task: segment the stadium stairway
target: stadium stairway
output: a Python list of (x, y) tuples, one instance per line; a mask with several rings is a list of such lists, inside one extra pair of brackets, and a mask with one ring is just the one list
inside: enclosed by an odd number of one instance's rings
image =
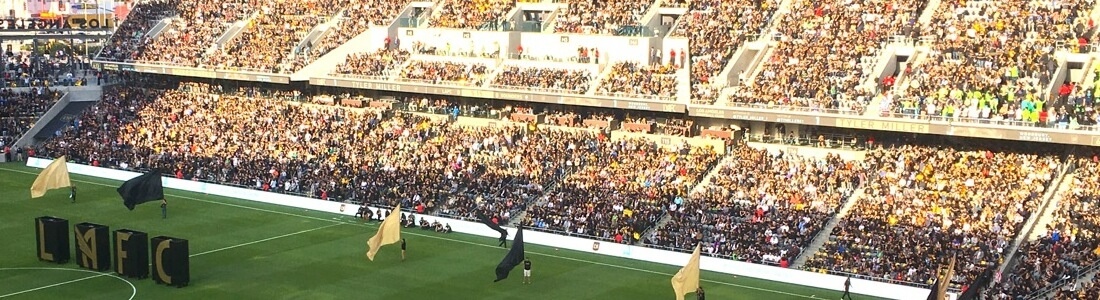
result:
[(491, 72), (486, 76), (480, 87), (487, 88), (492, 88), (492, 85), (498, 75), (506, 69), (505, 65), (504, 65), (503, 60), (497, 67), (493, 68)]
[(840, 220), (844, 219), (851, 209), (864, 195), (864, 188), (861, 187), (856, 189), (844, 204), (838, 213), (832, 218), (829, 221), (814, 238), (809, 245), (805, 248), (791, 265), (790, 269), (799, 269), (812, 257), (817, 254), (824, 245), (832, 236), (832, 232), (839, 223)]
[(214, 44), (209, 47), (204, 53), (204, 55), (210, 55), (212, 54), (223, 45), (233, 40), (242, 33), (247, 25), (260, 15), (260, 11), (256, 11), (246, 18), (230, 24), (228, 29), (217, 39), (216, 39)]
[[(1009, 255), (996, 271), (1000, 274), (1015, 267), (1019, 263), (1017, 255), (1019, 247), (1025, 243), (1035, 240), (1046, 233), (1046, 226), (1053, 221), (1053, 215), (1058, 209), (1059, 202), (1063, 199), (1063, 195), (1073, 191), (1075, 175), (1071, 174), (1070, 164), (1066, 163), (1061, 169), (1059, 175), (1052, 182), (1051, 187), (1043, 194), (1044, 200), (1039, 207), (1039, 211), (1025, 222), (1024, 229), (1017, 237), (1012, 245), (1006, 250)], [(1065, 278), (1051, 283), (1033, 294), (1051, 296), (1059, 290), (1072, 287), (1075, 282), (1074, 278)], [(1100, 262), (1087, 267), (1083, 267), (1083, 274), (1078, 278), (1084, 281), (1091, 280), (1100, 268)], [(1073, 161), (1072, 154), (1066, 161)], [(1053, 298), (1041, 297), (1037, 299), (1051, 299)]]
[[(1056, 176), (1042, 197), (1043, 202), (1039, 204), (1037, 212), (1033, 213), (1031, 217), (1025, 221), (1022, 231), (1018, 235), (1010, 246), (1004, 253), (1008, 254), (1000, 265), (997, 270), (997, 274), (1004, 274), (1004, 272), (1017, 264), (1017, 254), (1019, 247), (1028, 241), (1033, 240), (1035, 236), (1045, 233), (1047, 224), (1049, 224), (1053, 217), (1053, 212), (1057, 211), (1057, 203), (1061, 200), (1060, 196), (1068, 191), (1072, 191), (1074, 177), (1070, 173), (1070, 163), (1065, 163), (1061, 168)], [(1056, 290), (1059, 285), (1053, 284), (1048, 289)], [(1073, 156), (1071, 155), (1066, 161), (1073, 161)]]
[[(737, 159), (737, 157), (728, 153), (726, 153), (723, 157), (708, 170), (706, 175), (689, 191), (688, 195), (693, 195), (702, 191), (704, 187), (710, 183), (715, 175), (719, 170), (721, 166), (728, 163), (732, 160)], [(650, 235), (653, 231), (663, 227), (672, 219), (666, 212), (656, 224), (641, 234), (643, 238), (635, 242), (634, 244), (639, 246), (644, 245), (643, 241), (646, 236)], [(689, 199), (685, 201), (693, 201)]]
[(145, 38), (150, 39), (150, 40), (156, 37), (170, 27), (172, 27), (172, 21), (173, 21), (179, 18), (177, 14), (177, 16), (173, 16), (160, 20), (150, 31), (145, 34)]
[(919, 17), (917, 23), (923, 26), (928, 26), (931, 21), (935, 15), (935, 13), (938, 9), (941, 4), (942, 0), (929, 0), (926, 7)]
[[(689, 99), (690, 103), (692, 84), (691, 86), (690, 69), (690, 62), (687, 65), (677, 70), (675, 74), (677, 83), (677, 91), (675, 96), (679, 99)], [(721, 85), (718, 90), (721, 91)], [(722, 84), (720, 81), (718, 84)]]
[[(747, 72), (751, 76), (744, 79), (746, 83), (751, 84), (754, 76), (761, 67), (766, 58), (770, 58), (771, 50), (772, 46), (770, 42), (778, 34), (776, 29), (779, 24), (780, 17), (789, 13), (793, 0), (783, 0), (769, 21), (769, 26), (761, 31), (758, 37), (754, 40), (746, 40), (743, 44), (739, 46), (730, 59), (719, 73), (718, 78), (725, 78), (729, 82), (719, 89), (719, 103), (724, 99), (728, 99), (736, 90), (731, 88), (740, 86), (740, 77), (741, 72)], [(738, 63), (744, 55), (755, 55), (747, 66)], [(673, 27), (674, 30), (677, 26), (688, 26), (685, 24), (678, 24), (686, 22), (687, 18), (681, 17)]]
[(603, 69), (595, 80), (592, 80), (590, 84), (591, 84), (590, 88), (586, 91), (585, 95), (594, 96), (597, 90), (603, 82), (609, 78), (611, 73), (614, 68), (609, 65), (603, 68)]
[[(881, 102), (885, 100), (875, 96), (868, 104), (863, 115), (866, 117), (879, 117), (882, 112), (889, 111), (889, 103), (884, 103)], [(920, 49), (922, 47), (916, 47), (915, 51), (909, 60), (905, 62), (899, 62), (898, 70), (904, 70), (910, 66), (917, 66), (923, 63), (927, 56), (927, 52)], [(912, 78), (911, 74), (907, 72), (901, 71), (896, 78), (895, 84), (892, 89), (893, 95), (901, 95), (905, 88), (909, 86), (909, 82)], [(886, 50), (887, 53), (893, 53), (893, 51)], [(886, 58), (880, 58), (880, 62)]]
[(1027, 235), (1024, 235), (1024, 242), (1029, 242), (1037, 240), (1039, 236), (1045, 235), (1047, 226), (1054, 220), (1054, 213), (1058, 210), (1060, 203), (1068, 193), (1072, 192), (1075, 176), (1074, 174), (1065, 174), (1063, 179), (1056, 179), (1061, 181), (1059, 185), (1056, 180), (1057, 187), (1053, 192), (1052, 196), (1048, 201), (1049, 210), (1045, 211), (1041, 214), (1036, 214), (1040, 217), (1034, 223), (1033, 227)]
[[(335, 70), (337, 66), (345, 62), (346, 57), (351, 53), (371, 52), (380, 49), (385, 38), (389, 36), (389, 32), (401, 26), (399, 18), (396, 18), (389, 23), (383, 26), (373, 26), (365, 32), (362, 32), (325, 54), (315, 59), (290, 77), (294, 79), (308, 80), (308, 78), (324, 76), (328, 75)], [(406, 7), (401, 13), (400, 16), (407, 16), (411, 15), (415, 9), (425, 7), (431, 3), (425, 2), (416, 2)], [(407, 65), (403, 65), (395, 69), (399, 72)], [(387, 76), (387, 80), (392, 79), (391, 76)]]
[[(768, 20), (769, 24), (767, 28), (763, 30), (760, 36), (755, 40), (758, 42), (765, 42), (773, 40), (778, 34), (777, 28), (783, 19), (782, 17), (790, 13), (794, 0), (782, 0), (782, 1), (777, 9), (772, 15), (772, 17)], [(750, 41), (746, 41), (748, 44)]]
[[(291, 52), (295, 56), (304, 54), (308, 55), (308, 52), (316, 42), (326, 35), (331, 33), (333, 28), (337, 28), (342, 22), (351, 20), (344, 20), (345, 13), (346, 9), (341, 9), (327, 21), (314, 26), (307, 34), (295, 47)], [(288, 56), (286, 60), (292, 60), (293, 56), (292, 56)]]
[(84, 86), (82, 87), (69, 87), (67, 93), (45, 113), (34, 124), (21, 138), (16, 141), (16, 146), (21, 147), (31, 145), (40, 140), (51, 137), (58, 130), (69, 124), (71, 120), (80, 115), (84, 109), (97, 103), (101, 97), (102, 91), (101, 86)]

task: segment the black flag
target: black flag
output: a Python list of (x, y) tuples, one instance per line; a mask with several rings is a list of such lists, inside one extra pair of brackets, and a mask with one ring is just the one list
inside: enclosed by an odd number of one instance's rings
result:
[(988, 285), (992, 280), (995, 270), (995, 266), (989, 266), (985, 271), (976, 278), (958, 298), (958, 300), (967, 300), (978, 299), (978, 293)]
[(523, 240), (522, 227), (518, 227), (512, 247), (495, 269), (497, 278), (494, 282), (498, 282), (508, 277), (510, 272), (525, 259), (524, 245)]
[(937, 292), (940, 288), (941, 284), (941, 282), (938, 278), (930, 288), (930, 292), (927, 297), (926, 300), (939, 300), (937, 297)]
[(117, 190), (119, 194), (124, 200), (124, 204), (129, 210), (133, 210), (137, 204), (164, 199), (163, 189), (161, 176), (154, 170), (124, 182)]
[(500, 240), (503, 242), (507, 237), (507, 231), (497, 224), (492, 222), (488, 217), (483, 214), (479, 212), (477, 213), (477, 217), (481, 223), (482, 223), (501, 234)]

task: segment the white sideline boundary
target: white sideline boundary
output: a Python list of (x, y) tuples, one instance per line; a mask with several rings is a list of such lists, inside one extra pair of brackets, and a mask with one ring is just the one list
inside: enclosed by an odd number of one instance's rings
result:
[(127, 284), (131, 287), (132, 293), (129, 298), (129, 300), (133, 300), (137, 293), (136, 287), (129, 281), (110, 273), (102, 273), (90, 270), (67, 268), (43, 267), (15, 267), (13, 268), (0, 268), (0, 271), (27, 270), (39, 270), (62, 271), (93, 273), (98, 274), (91, 276), (53, 284), (12, 293), (0, 295), (0, 298), (4, 298), (18, 295), (63, 285), (100, 277), (105, 276), (117, 279)]
[[(191, 257), (258, 243), (279, 238), (341, 225), (350, 225), (371, 228), (376, 227), (368, 224), (321, 218), (254, 207), (207, 200), (186, 196), (166, 193), (165, 195), (176, 198), (187, 199), (195, 201), (252, 210), (334, 223), (330, 225), (275, 237), (210, 251), (189, 256)], [(542, 253), (527, 250), (526, 253), (542, 256), (615, 268), (660, 275), (672, 276), (675, 275), (656, 271), (606, 263)], [(704, 282), (712, 283), (765, 292), (807, 299), (828, 299), (818, 297), (814, 295), (808, 295), (797, 294), (781, 291), (706, 279), (699, 279)], [(403, 231), (402, 234), (417, 236), (490, 248), (500, 248), (490, 245), (417, 233)], [(72, 179), (70, 181), (109, 187), (115, 187), (112, 185), (84, 180)], [(7, 168), (0, 168), (0, 170), (31, 175), (37, 175), (37, 173)]]

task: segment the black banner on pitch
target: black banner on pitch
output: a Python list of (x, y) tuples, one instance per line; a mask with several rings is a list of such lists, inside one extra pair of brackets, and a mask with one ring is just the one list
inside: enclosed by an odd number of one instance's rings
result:
[(90, 223), (81, 223), (74, 226), (74, 236), (76, 259), (79, 266), (86, 269), (100, 271), (106, 271), (110, 269), (111, 263), (111, 258), (109, 236), (109, 228), (103, 225)]
[(37, 242), (37, 257), (42, 261), (54, 262), (59, 264), (68, 262), (70, 260), (69, 243), (68, 220), (47, 216), (35, 218), (35, 226)]
[(152, 250), (153, 259), (152, 270), (154, 281), (158, 284), (164, 284), (178, 287), (182, 287), (188, 285), (190, 279), (189, 266), (189, 253), (188, 240), (163, 236), (159, 236), (151, 239), (150, 247)]
[(121, 229), (114, 232), (114, 240), (115, 249), (114, 253), (115, 267), (115, 272), (120, 275), (125, 277), (142, 279), (149, 277), (149, 239), (147, 233), (125, 229)]

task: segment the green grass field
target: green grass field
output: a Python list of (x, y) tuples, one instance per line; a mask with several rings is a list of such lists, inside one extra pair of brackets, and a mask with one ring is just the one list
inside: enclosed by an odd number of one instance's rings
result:
[[(133, 211), (126, 210), (114, 189), (120, 182), (75, 175), (71, 178), (80, 188), (78, 203), (69, 203), (67, 190), (55, 190), (40, 199), (29, 200), (29, 188), (39, 170), (11, 163), (0, 164), (0, 285), (1, 299), (364, 299), (674, 299), (669, 280), (678, 267), (582, 253), (529, 244), (526, 249), (534, 264), (532, 285), (521, 285), (522, 272), (518, 269), (505, 281), (493, 283), (495, 267), (507, 250), (496, 246), (495, 239), (459, 234), (438, 234), (410, 228), (402, 232), (408, 243), (408, 260), (401, 263), (398, 245), (384, 246), (374, 262), (365, 259), (366, 241), (375, 232), (377, 223), (365, 224), (343, 216), (174, 190), (165, 191), (170, 202), (168, 219), (161, 220), (159, 206), (154, 203), (140, 205)], [(71, 224), (89, 222), (148, 232), (150, 236), (166, 235), (190, 240), (191, 284), (183, 289), (154, 284), (153, 279), (133, 280), (117, 278), (111, 273), (82, 272), (73, 261), (62, 265), (38, 261), (35, 255), (34, 217), (49, 215), (68, 219)], [(703, 272), (702, 283), (711, 299), (838, 299), (839, 292), (707, 272)], [(856, 296), (860, 300), (876, 298)]]

